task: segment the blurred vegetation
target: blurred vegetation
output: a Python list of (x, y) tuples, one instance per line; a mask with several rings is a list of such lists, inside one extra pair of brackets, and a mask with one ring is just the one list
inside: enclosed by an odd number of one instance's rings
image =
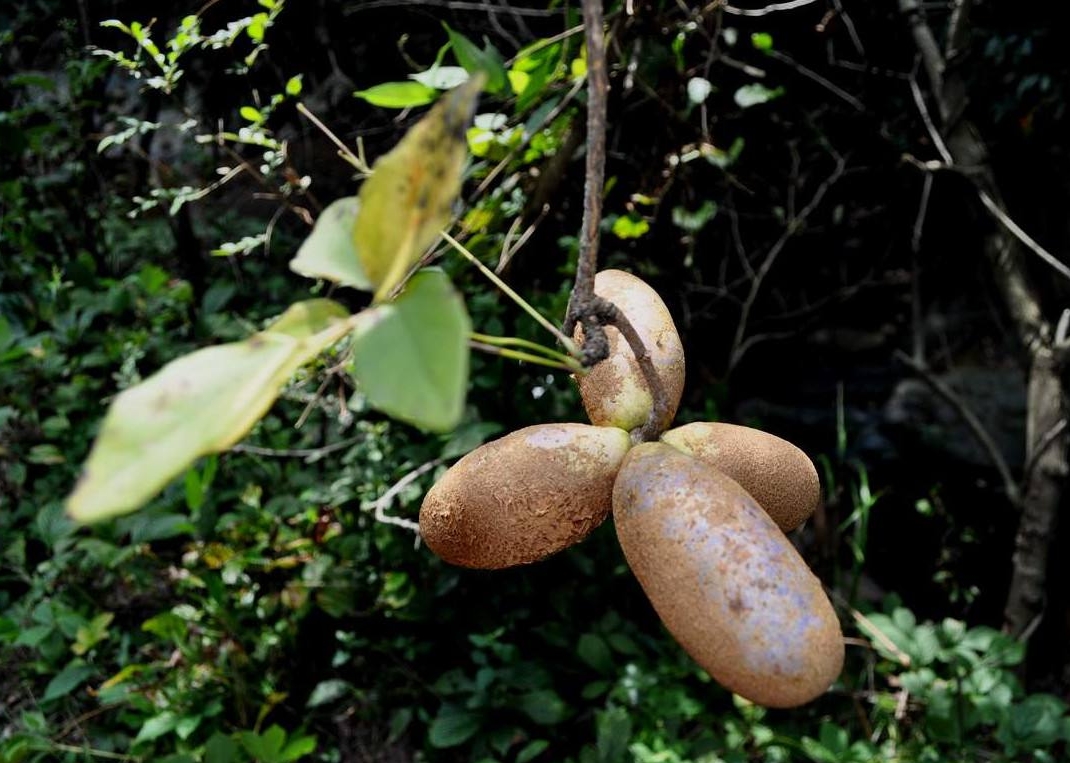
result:
[[(642, 273), (667, 299), (689, 352), (683, 420), (722, 418), (760, 426), (799, 443), (822, 467), (827, 504), (795, 540), (832, 591), (849, 640), (847, 669), (826, 697), (798, 711), (766, 711), (732, 697), (697, 668), (664, 632), (623, 561), (608, 525), (581, 546), (533, 567), (491, 574), (453, 569), (435, 560), (393, 516), (414, 518), (422, 493), (452, 460), (498, 432), (541, 421), (582, 420), (568, 377), (476, 353), (465, 423), (450, 437), (430, 436), (372, 413), (327, 358), (294, 380), (269, 415), (235, 451), (203, 460), (138, 514), (80, 529), (61, 510), (110, 398), (191, 348), (242, 337), (311, 289), (285, 267), (319, 208), (356, 188), (355, 172), (295, 106), (299, 99), (351, 147), (359, 137), (369, 158), (392, 146), (421, 109), (385, 109), (352, 94), (463, 60), (442, 48), (458, 33), (515, 69), (510, 87), (486, 98), (468, 138), (473, 153), (460, 225), (468, 246), (548, 315), (562, 317), (571, 285), (582, 194), (583, 58), (578, 10), (566, 3), (342, 2), (177, 3), (153, 16), (140, 3), (15, 0), (0, 10), (0, 762), (27, 761), (389, 761), (713, 763), (717, 761), (1056, 761), (1069, 745), (1066, 560), (1053, 552), (1047, 615), (1026, 641), (999, 632), (1016, 520), (991, 464), (955, 449), (970, 438), (953, 417), (889, 415), (909, 372), (892, 358), (922, 337), (932, 369), (997, 374), (991, 423), (1019, 454), (1021, 354), (978, 254), (982, 232), (992, 225), (957, 179), (934, 182), (923, 226), (916, 221), (924, 179), (901, 155), (933, 157), (908, 85), (916, 57), (906, 24), (889, 4), (818, 2), (794, 11), (747, 16), (689, 2), (609, 2), (612, 89), (603, 264)], [(1044, 2), (1007, 10), (987, 1), (974, 8), (970, 117), (985, 131), (1008, 203), (1017, 220), (1055, 253), (1067, 252), (1066, 58)], [(461, 259), (441, 258), (464, 292), (477, 330), (547, 340)], [(1045, 300), (1066, 300), (1066, 285), (1042, 276)]]

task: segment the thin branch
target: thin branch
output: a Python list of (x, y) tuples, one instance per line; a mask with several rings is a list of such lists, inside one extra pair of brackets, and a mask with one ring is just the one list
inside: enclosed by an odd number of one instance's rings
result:
[(894, 355), (918, 375), (943, 399), (952, 407), (971, 431), (977, 441), (987, 453), (993, 465), (999, 473), (1007, 496), (1016, 507), (1020, 505), (1020, 491), (1007, 463), (994, 440), (973, 411), (961, 398), (958, 394), (923, 365), (905, 353), (897, 350)]
[(1066, 430), (1068, 423), (1067, 418), (1062, 418), (1046, 432), (1030, 454), (1029, 458), (1024, 469), (1023, 484), (1028, 484), (1035, 468), (1040, 459), (1054, 442), (1055, 443)]
[(769, 5), (761, 8), (753, 9), (737, 8), (726, 3), (721, 6), (725, 13), (733, 15), (752, 17), (764, 16), (773, 13), (792, 10), (815, 3), (818, 0), (788, 0), (787, 2), (775, 3)]
[(648, 350), (635, 328), (617, 306), (595, 294), (594, 284), (597, 267), (605, 176), (607, 109), (609, 84), (607, 68), (602, 0), (582, 0), (588, 64), (587, 79), (588, 86), (586, 156), (584, 202), (577, 273), (565, 318), (563, 333), (571, 336), (579, 325), (583, 330), (582, 362), (586, 368), (608, 357), (609, 347), (605, 326), (615, 326), (632, 351), (652, 398), (652, 405), (646, 422), (631, 433), (633, 440), (639, 442), (655, 439), (666, 425), (670, 406), (665, 389)]
[(936, 128), (915, 77), (911, 76), (909, 82), (913, 98), (932, 142), (946, 165), (953, 166), (954, 161), (939, 130)]
[(480, 261), (462, 244), (447, 232), (442, 230), (441, 235), (450, 245), (478, 268), (482, 274), (555, 337), (570, 354), (578, 356), (578, 350), (574, 342), (563, 333), (529, 304), (496, 274)]
[(981, 200), (988, 211), (1013, 235), (1023, 244), (1046, 263), (1066, 278), (1070, 279), (1070, 268), (1059, 260), (1031, 237), (1009, 216), (987, 191), (979, 188), (978, 192)]
[(810, 200), (797, 216), (790, 219), (781, 235), (770, 248), (751, 283), (751, 287), (742, 307), (740, 319), (737, 326), (730, 355), (729, 368), (734, 368), (742, 358), (750, 315), (765, 279), (775, 263), (778, 257), (791, 238), (795, 236), (823, 200), (828, 191), (839, 179), (845, 170), (846, 162), (842, 156), (835, 154), (836, 165), (833, 171), (820, 185)]
[(487, 6), (479, 2), (466, 2), (462, 0), (364, 0), (346, 7), (343, 12), (347, 15), (378, 8), (383, 8), (423, 6), (429, 7), (444, 8), (449, 10), (470, 11), (542, 18), (559, 16), (565, 14), (565, 9), (546, 9), (515, 7), (501, 7)]
[(424, 474), (444, 463), (447, 459), (443, 457), (439, 457), (423, 464), (409, 472), (397, 481), (378, 498), (373, 505), (375, 519), (380, 522), (401, 527), (416, 533), (419, 540), (419, 526), (418, 522), (385, 514), (393, 501), (401, 492)]
[[(588, 91), (585, 181), (579, 255), (576, 277), (563, 329), (565, 334), (571, 335), (583, 317), (582, 312), (594, 298), (594, 286), (599, 245), (605, 170), (608, 84), (602, 0), (582, 0), (588, 65), (587, 77)], [(585, 365), (592, 361), (587, 350), (593, 344), (597, 344), (603, 359), (608, 351), (602, 326), (592, 325), (585, 335)]]
[(770, 50), (766, 53), (772, 58), (793, 68), (800, 74), (823, 87), (859, 111), (865, 111), (865, 106), (859, 99), (847, 92), (831, 81), (786, 55), (775, 50)]
[(280, 458), (304, 458), (308, 459), (317, 458), (341, 450), (348, 448), (366, 439), (366, 435), (362, 434), (345, 440), (316, 448), (298, 449), (275, 449), (243, 444), (234, 445), (230, 450), (236, 453), (243, 453), (267, 457)]
[(326, 126), (303, 102), (299, 102), (296, 107), (299, 112), (308, 119), (333, 143), (338, 147), (340, 155), (352, 166), (364, 175), (370, 175), (372, 171), (371, 167), (359, 157)]

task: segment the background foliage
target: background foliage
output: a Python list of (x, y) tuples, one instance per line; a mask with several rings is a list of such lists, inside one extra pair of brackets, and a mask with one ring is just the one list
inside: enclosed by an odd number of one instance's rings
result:
[[(925, 218), (917, 222), (924, 177), (901, 156), (932, 153), (907, 83), (916, 58), (906, 25), (891, 4), (817, 3), (797, 11), (749, 17), (678, 2), (608, 3), (613, 80), (603, 263), (641, 273), (667, 298), (688, 349), (689, 375), (682, 419), (720, 418), (758, 425), (796, 441), (822, 465), (827, 505), (796, 541), (833, 591), (849, 640), (847, 670), (830, 693), (804, 710), (768, 712), (739, 701), (709, 681), (663, 632), (604, 526), (583, 546), (534, 567), (493, 574), (449, 569), (416, 545), (410, 529), (386, 519), (414, 516), (423, 492), (450, 461), (496, 433), (539, 421), (582, 419), (567, 376), (475, 353), (466, 421), (453, 436), (429, 436), (370, 412), (327, 357), (294, 380), (272, 412), (233, 452), (203, 460), (137, 515), (77, 530), (61, 510), (109, 398), (183, 352), (247, 335), (310, 288), (285, 268), (318, 209), (355, 189), (355, 171), (294, 107), (301, 100), (351, 146), (359, 136), (369, 158), (389, 149), (420, 111), (381, 108), (374, 101), (430, 97), (409, 75), (500, 55), (514, 74), (485, 100), (468, 137), (472, 154), (460, 226), (469, 248), (550, 316), (564, 315), (580, 218), (584, 57), (574, 7), (559, 3), (229, 2), (197, 7), (180, 3), (152, 19), (140, 3), (20, 0), (0, 8), (0, 753), (0, 761), (523, 761), (1060, 760), (1069, 741), (1066, 560), (1054, 552), (1045, 617), (1026, 644), (999, 633), (1016, 519), (988, 460), (949, 411), (893, 357), (921, 341), (932, 367), (982, 414), (1010, 463), (1020, 466), (1024, 396), (1021, 355), (979, 256), (980, 237), (992, 223), (956, 179), (934, 181)], [(1067, 252), (1066, 62), (1043, 3), (1022, 3), (1011, 17), (995, 3), (978, 4), (970, 66), (970, 116), (985, 134), (1012, 213), (1054, 253)], [(463, 289), (476, 330), (547, 340), (459, 258), (440, 260)], [(1059, 305), (1067, 288), (1038, 268), (1046, 301)]]

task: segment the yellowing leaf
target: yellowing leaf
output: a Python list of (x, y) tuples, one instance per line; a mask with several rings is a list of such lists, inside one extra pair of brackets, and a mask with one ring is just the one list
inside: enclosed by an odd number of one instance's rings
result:
[(433, 243), (450, 217), (451, 207), (459, 192), (466, 149), (465, 131), (486, 76), (479, 74), (443, 97), (427, 115), (411, 129), (396, 147), (375, 162), (373, 175), (363, 184), (359, 193), (360, 209), (353, 232), (353, 239), (364, 271), (375, 288), (375, 300), (380, 301), (398, 285), (428, 247)]
[(336, 200), (321, 213), (310, 234), (301, 245), (296, 256), (290, 263), (290, 268), (296, 273), (311, 278), (319, 278), (368, 291), (373, 290), (373, 286), (364, 271), (356, 250), (352, 234), (361, 204), (356, 196)]
[(265, 414), (292, 373), (326, 347), (342, 338), (350, 328), (347, 311), (338, 303), (319, 298), (292, 305), (274, 324), (244, 341), (206, 348), (175, 360), (143, 382), (122, 392), (110, 406), (80, 479), (65, 505), (69, 515), (81, 522), (95, 521), (135, 510), (186, 469), (199, 456), (224, 450), (239, 440)]

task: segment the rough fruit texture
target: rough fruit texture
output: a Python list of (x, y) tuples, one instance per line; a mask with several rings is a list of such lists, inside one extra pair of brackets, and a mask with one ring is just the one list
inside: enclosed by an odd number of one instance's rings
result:
[[(615, 304), (630, 321), (645, 344), (667, 395), (669, 405), (666, 417), (660, 423), (661, 430), (668, 427), (674, 417), (681, 398), (685, 377), (685, 366), (683, 346), (668, 309), (654, 290), (639, 278), (620, 270), (606, 270), (596, 274), (595, 293)], [(601, 426), (612, 426), (631, 431), (642, 426), (648, 418), (653, 402), (634, 354), (617, 329), (608, 326), (606, 330), (610, 355), (578, 379), (582, 401), (592, 423)], [(583, 335), (577, 328), (577, 340)]]
[(613, 509), (618, 538), (629, 564), (664, 624), (689, 654), (717, 681), (752, 702), (771, 707), (794, 707), (816, 698), (828, 688), (842, 669), (844, 647), (839, 622), (819, 582), (785, 536), (754, 500), (731, 478), (664, 443), (646, 443), (631, 449), (622, 466), (613, 493)]
[(666, 431), (660, 439), (665, 442), (726, 474), (741, 485), (785, 532), (795, 529), (814, 513), (821, 499), (820, 483), (814, 465), (804, 452), (788, 441), (757, 429), (729, 424), (699, 422)]
[(420, 531), (429, 548), (446, 562), (465, 567), (495, 569), (536, 562), (581, 540), (603, 522), (611, 508), (613, 481), (631, 442), (627, 431), (581, 424), (545, 424), (524, 428), (476, 449), (457, 462), (427, 494), (420, 511)]

